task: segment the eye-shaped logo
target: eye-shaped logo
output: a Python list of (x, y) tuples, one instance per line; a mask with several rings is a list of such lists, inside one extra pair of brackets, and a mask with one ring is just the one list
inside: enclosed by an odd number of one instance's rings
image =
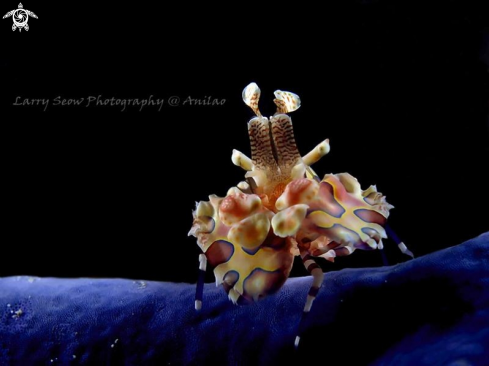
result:
[(23, 8), (23, 4), (19, 3), (18, 8), (7, 13), (3, 18), (4, 19), (9, 17), (12, 16), (14, 25), (13, 23), (12, 30), (14, 31), (18, 28), (20, 32), (21, 31), (23, 27), (27, 32), (29, 29), (28, 22), (29, 16), (30, 16), (37, 19), (39, 18), (32, 12)]

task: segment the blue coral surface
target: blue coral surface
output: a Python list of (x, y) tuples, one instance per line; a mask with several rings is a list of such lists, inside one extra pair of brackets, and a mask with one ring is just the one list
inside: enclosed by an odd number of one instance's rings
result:
[(279, 293), (253, 305), (238, 307), (229, 302), (222, 288), (208, 283), (204, 289), (204, 307), (199, 313), (194, 310), (195, 285), (190, 284), (112, 279), (68, 279), (23, 277), (0, 278), (0, 365), (257, 365), (267, 365), (314, 361), (330, 365), (449, 365), (453, 366), (489, 365), (489, 232), (470, 241), (399, 265), (379, 268), (351, 269), (328, 273), (310, 314), (305, 318), (300, 347), (295, 352), (293, 344), (305, 299), (311, 283), (311, 277), (289, 279)]

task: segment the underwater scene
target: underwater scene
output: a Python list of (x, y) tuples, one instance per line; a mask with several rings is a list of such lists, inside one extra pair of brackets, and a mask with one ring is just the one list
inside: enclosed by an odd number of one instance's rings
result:
[(283, 365), (289, 363), (327, 365), (403, 365), (484, 366), (489, 356), (489, 22), (482, 8), (459, 1), (427, 4), (371, 0), (311, 7), (233, 10), (210, 4), (125, 4), (112, 5), (17, 3), (3, 4), (0, 105), (4, 221), (2, 227), (0, 278), (0, 365)]

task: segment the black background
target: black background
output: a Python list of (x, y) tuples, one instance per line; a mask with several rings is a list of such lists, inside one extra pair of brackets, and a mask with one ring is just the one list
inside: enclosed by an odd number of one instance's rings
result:
[[(364, 189), (374, 183), (396, 208), (391, 213), (391, 225), (417, 256), (462, 242), (489, 229), (488, 199), (489, 115), (489, 31), (486, 12), (479, 7), (453, 2), (400, 1), (344, 2), (341, 6), (326, 4), (323, 9), (282, 6), (269, 12), (248, 3), (231, 7), (187, 4), (158, 7), (144, 2), (105, 8), (99, 5), (27, 2), (23, 5), (40, 17), (29, 20), (30, 32), (11, 32), (12, 19), (0, 21), (1, 123), (2, 230), (0, 275), (123, 277), (178, 281), (196, 281), (199, 251), (194, 238), (187, 238), (193, 205), (213, 193), (222, 196), (244, 176), (230, 161), (232, 148), (249, 153), (246, 123), (252, 115), (241, 99), (241, 90), (253, 80), (262, 88), (261, 109), (265, 115), (273, 114), (273, 90), (280, 89), (298, 93), (303, 106), (291, 115), (300, 152), (304, 154), (325, 138), (330, 138), (332, 152), (314, 167), (318, 174), (348, 172), (358, 178)], [(104, 98), (188, 98), (212, 97), (227, 100), (223, 106), (164, 106), (159, 113), (154, 106), (140, 112), (134, 106), (121, 113), (121, 107), (60, 107), (12, 106), (16, 98), (83, 98), (100, 95)], [(382, 265), (380, 252), (358, 252), (333, 264), (322, 262), (324, 270)], [(385, 251), (392, 263), (406, 260), (389, 240)], [(17, 8), (17, 2), (3, 1), (2, 13)], [(298, 266), (292, 275), (306, 274)]]

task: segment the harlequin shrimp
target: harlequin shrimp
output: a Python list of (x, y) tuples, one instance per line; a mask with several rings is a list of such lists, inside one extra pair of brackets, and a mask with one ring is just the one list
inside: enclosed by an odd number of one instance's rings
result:
[[(195, 307), (198, 311), (202, 305), (203, 285), (207, 262), (213, 267), (217, 285), (221, 284), (234, 304), (244, 304), (254, 302), (278, 291), (289, 276), (295, 255), (300, 255), (304, 265), (314, 278), (307, 297), (303, 315), (308, 314), (323, 281), (323, 272), (314, 259), (321, 256), (332, 262), (338, 256), (348, 256), (358, 249), (371, 250), (384, 248), (382, 239), (392, 236), (404, 253), (412, 255), (404, 244), (391, 232), (386, 223), (392, 207), (374, 185), (363, 191), (356, 178), (347, 173), (327, 174), (321, 180), (311, 167), (315, 163), (330, 151), (329, 139), (324, 140), (305, 156), (300, 155), (296, 145), (291, 118), (287, 114), (299, 109), (301, 101), (296, 94), (277, 90), (275, 94), (276, 113), (269, 118), (262, 116), (258, 107), (261, 91), (255, 83), (251, 83), (243, 91), (243, 100), (257, 115), (248, 122), (248, 130), (251, 147), (251, 158), (234, 149), (232, 156), (233, 163), (246, 171), (245, 180), (229, 189), (225, 197), (209, 196), (209, 201), (200, 201), (193, 212), (193, 225), (189, 233), (197, 238), (197, 243), (202, 251), (199, 257), (200, 271), (196, 294)], [(295, 343), (296, 347), (300, 339), (298, 335)]]

